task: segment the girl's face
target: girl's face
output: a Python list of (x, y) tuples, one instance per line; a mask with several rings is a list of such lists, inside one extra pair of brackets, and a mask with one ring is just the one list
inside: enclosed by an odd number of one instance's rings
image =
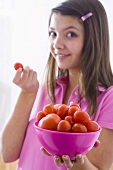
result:
[(76, 18), (69, 16), (64, 16), (59, 14), (53, 13), (50, 24), (49, 29), (49, 33), (50, 51), (51, 53), (56, 60), (58, 67), (62, 69), (77, 70), (81, 69), (80, 68), (80, 59), (84, 42), (84, 29), (83, 24), (79, 22), (78, 18)]

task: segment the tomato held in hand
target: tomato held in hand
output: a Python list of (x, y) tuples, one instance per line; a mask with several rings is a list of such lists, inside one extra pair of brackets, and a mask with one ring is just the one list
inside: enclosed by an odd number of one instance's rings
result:
[(62, 120), (58, 123), (57, 130), (57, 131), (64, 132), (70, 132), (71, 130), (71, 124), (66, 120)]
[(86, 126), (80, 123), (75, 123), (72, 127), (72, 132), (77, 133), (86, 133), (87, 131), (87, 130)]
[(53, 113), (49, 114), (42, 118), (39, 122), (38, 127), (45, 129), (52, 130), (56, 131), (57, 130), (57, 126), (58, 124), (61, 120), (61, 118), (56, 114), (54, 113), (52, 114)]
[(73, 119), (75, 123), (79, 123), (86, 124), (90, 119), (89, 114), (88, 113), (81, 110), (80, 111), (76, 111), (73, 116)]
[(88, 132), (93, 132), (99, 130), (99, 125), (96, 121), (92, 121), (90, 120), (86, 125)]
[(15, 70), (19, 70), (17, 69), (22, 68), (22, 72), (23, 70), (23, 65), (20, 63), (15, 63), (14, 66)]

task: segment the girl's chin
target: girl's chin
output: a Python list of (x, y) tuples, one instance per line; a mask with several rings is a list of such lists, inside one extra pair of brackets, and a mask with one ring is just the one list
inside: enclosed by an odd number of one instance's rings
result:
[(67, 70), (69, 68), (65, 66), (58, 65), (59, 68), (62, 69)]
[(64, 62), (60, 61), (60, 62), (56, 60), (57, 64), (58, 67), (62, 69), (69, 69), (69, 62)]

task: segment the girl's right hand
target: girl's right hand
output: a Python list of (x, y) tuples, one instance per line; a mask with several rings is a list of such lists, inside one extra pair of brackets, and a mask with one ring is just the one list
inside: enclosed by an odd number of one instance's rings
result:
[(39, 87), (39, 83), (37, 79), (37, 75), (36, 71), (34, 71), (27, 66), (28, 67), (24, 67), (26, 68), (22, 71), (22, 68), (19, 68), (16, 73), (13, 79), (13, 83), (14, 83), (19, 86), (22, 90), (23, 91), (29, 93), (37, 93)]

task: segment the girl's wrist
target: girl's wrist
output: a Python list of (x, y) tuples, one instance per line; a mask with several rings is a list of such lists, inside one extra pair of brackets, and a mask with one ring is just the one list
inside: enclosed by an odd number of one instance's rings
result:
[(36, 96), (38, 91), (39, 90), (33, 91), (29, 91), (21, 90), (21, 94), (29, 97)]

